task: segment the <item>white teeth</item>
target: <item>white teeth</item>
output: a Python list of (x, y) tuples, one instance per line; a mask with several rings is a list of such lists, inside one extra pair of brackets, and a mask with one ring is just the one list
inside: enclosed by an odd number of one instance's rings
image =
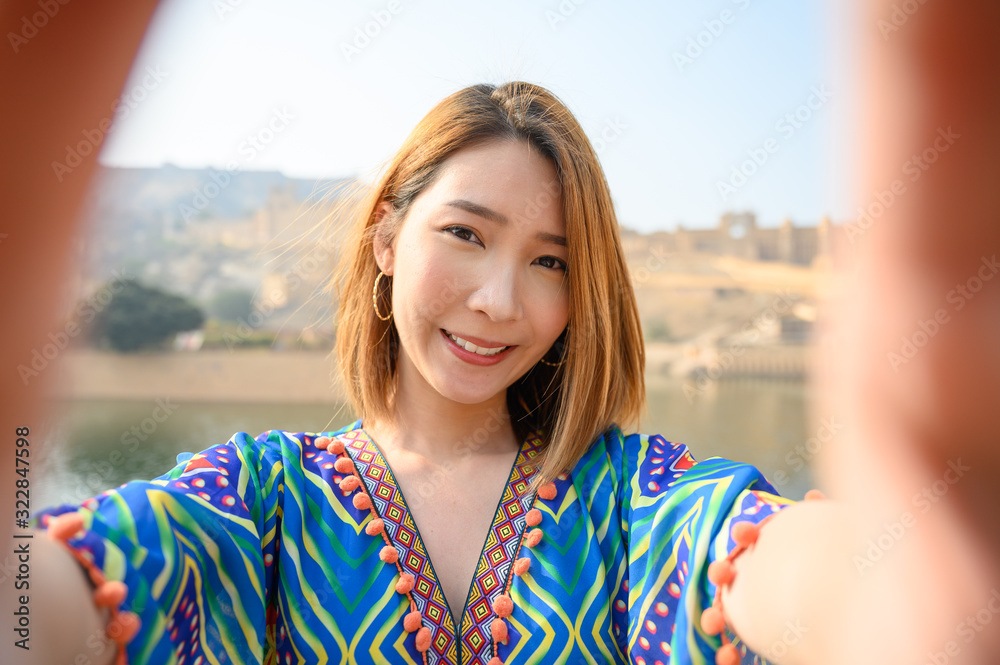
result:
[(449, 333), (449, 338), (453, 340), (457, 345), (462, 347), (471, 352), (484, 356), (493, 356), (503, 351), (509, 347), (505, 346), (496, 348), (481, 348), (468, 341), (458, 337), (453, 334)]

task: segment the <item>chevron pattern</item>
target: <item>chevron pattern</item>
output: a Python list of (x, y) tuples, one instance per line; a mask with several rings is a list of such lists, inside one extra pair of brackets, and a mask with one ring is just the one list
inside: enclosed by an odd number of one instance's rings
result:
[[(696, 462), (685, 446), (651, 434), (625, 434), (614, 425), (596, 439), (575, 467), (555, 480), (556, 496), (548, 501), (526, 493), (534, 457), (543, 449), (542, 437), (531, 435), (522, 444), (483, 551), (459, 635), (454, 634), (444, 598), (405, 500), (383, 458), (357, 422), (323, 436), (341, 436), (405, 569), (418, 580), (412, 595), (433, 638), (426, 655), (416, 649), (415, 634), (402, 628), (410, 598), (394, 591), (399, 571), (378, 558), (383, 541), (364, 532), (372, 512), (356, 509), (334, 466), (336, 456), (313, 444), (321, 434), (272, 430), (255, 437), (239, 432), (226, 444), (179, 456), (176, 467), (152, 481), (133, 481), (77, 505), (55, 506), (32, 515), (36, 526), (61, 513), (79, 510), (86, 528), (68, 542), (96, 562), (109, 580), (123, 580), (130, 589), (123, 608), (139, 613), (143, 628), (126, 650), (129, 662), (178, 665), (264, 663), (271, 665), (327, 663), (458, 663), (469, 664), (486, 665), (494, 655), (507, 665), (570, 663), (711, 664), (720, 640), (701, 631), (700, 614), (716, 591), (707, 577), (707, 566), (732, 549), (731, 529), (739, 521), (759, 522), (793, 502), (780, 497), (755, 468), (718, 458)], [(506, 590), (514, 602), (505, 643), (492, 641), (492, 601)], [(531, 549), (524, 544), (525, 515), (532, 506), (542, 512), (541, 541)], [(529, 571), (516, 577), (510, 564), (520, 556), (530, 559)], [(742, 645), (743, 664), (765, 662)]]

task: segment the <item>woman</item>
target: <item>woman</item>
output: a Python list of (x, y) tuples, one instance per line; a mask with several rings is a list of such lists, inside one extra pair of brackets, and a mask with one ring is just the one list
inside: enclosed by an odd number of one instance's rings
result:
[[(235, 662), (415, 662), (440, 663), (711, 662), (721, 645), (721, 594), (733, 567), (722, 562), (709, 580), (708, 567), (750, 544), (759, 524), (788, 506), (754, 467), (715, 458), (697, 464), (684, 446), (653, 435), (624, 433), (618, 423), (635, 423), (644, 402), (642, 335), (608, 187), (590, 142), (570, 112), (543, 87), (516, 82), (468, 87), (443, 100), (417, 126), (366, 201), (340, 275), (337, 354), (348, 396), (362, 418), (337, 432), (237, 434), (227, 443), (194, 455), (152, 482), (132, 482), (83, 504), (44, 511), (41, 522), (93, 565), (101, 604), (117, 608), (112, 628), (131, 662), (201, 662), (214, 656)], [(720, 662), (755, 662), (756, 653), (731, 646), (720, 652)]]
[[(986, 0), (917, 4), (886, 0), (859, 0), (856, 28), (865, 38), (861, 63), (868, 91), (866, 151), (859, 177), (864, 195), (880, 192), (900, 177), (900, 165), (934, 144), (941, 130), (952, 126), (962, 138), (863, 235), (870, 255), (837, 325), (849, 342), (835, 349), (837, 369), (825, 412), (846, 414), (853, 430), (821, 455), (825, 485), (853, 506), (852, 522), (837, 529), (834, 502), (806, 502), (785, 508), (762, 530), (755, 546), (736, 559), (737, 576), (725, 589), (725, 616), (748, 642), (781, 662), (840, 663), (993, 663), (1000, 644), (995, 616), (1000, 530), (995, 519), (998, 415), (997, 290), (985, 287), (901, 370), (892, 369), (885, 356), (940, 306), (949, 290), (978, 272), (1000, 245), (995, 217), (1000, 189), (988, 185), (997, 174), (995, 155), (1000, 136), (995, 120), (1000, 104), (994, 75), (1000, 58), (1000, 4)], [(67, 228), (84, 190), (80, 179), (58, 184), (51, 176), (49, 159), (84, 126), (92, 126), (119, 88), (152, 7), (151, 3), (93, 2), (78, 22), (49, 22), (45, 42), (30, 43), (35, 56), (0, 74), (19, 94), (11, 96), (11, 146), (29, 145), (10, 180), (28, 185), (4, 190), (5, 210), (34, 212), (11, 217), (37, 219), (37, 227), (18, 229), (18, 250), (0, 265), (23, 288), (3, 290), (0, 296), (24, 320), (9, 330), (5, 348), (12, 368), (56, 322), (55, 305), (47, 315), (35, 303), (53, 303), (54, 285), (73, 234), (51, 231)], [(94, 610), (88, 586), (65, 551), (46, 538), (31, 540), (30, 652), (4, 643), (6, 662), (110, 662), (114, 654), (100, 639), (109, 610)], [(914, 494), (935, 486), (957, 458), (970, 469), (886, 552), (878, 565), (859, 576), (851, 559), (912, 507)], [(277, 525), (277, 507), (254, 500), (273, 489), (279, 474), (273, 449), (298, 445), (279, 434), (254, 443), (241, 434), (225, 449), (271, 448), (247, 463), (268, 463), (275, 476), (245, 474), (246, 485), (237, 484), (253, 512), (244, 531)], [(134, 532), (127, 519), (112, 523), (118, 544), (94, 552), (110, 579), (140, 580), (136, 567), (149, 571), (151, 537), (142, 548), (127, 545)], [(208, 518), (197, 525), (216, 560), (235, 551), (240, 533), (190, 497), (183, 504)], [(36, 383), (24, 388), (14, 372), (9, 371), (4, 412), (11, 432), (39, 407)], [(150, 590), (163, 592), (164, 578), (132, 588), (102, 587), (104, 605), (128, 595), (122, 609), (145, 612)], [(170, 616), (198, 626), (203, 607), (229, 608), (233, 595), (228, 584), (221, 604), (205, 593)], [(333, 603), (333, 586), (316, 583), (310, 601), (288, 608), (300, 623), (316, 615), (317, 603)], [(16, 0), (6, 8), (12, 27), (37, 9), (33, 0)], [(154, 619), (129, 646), (131, 657), (164, 629)], [(100, 41), (110, 48), (64, 55), (113, 24)], [(523, 580), (555, 569), (537, 564), (512, 583), (512, 604)], [(262, 578), (268, 552), (243, 567)], [(88, 85), (33, 86), (26, 81), (88, 81)], [(357, 551), (359, 540), (332, 543), (340, 553)], [(106, 515), (122, 494), (110, 493), (101, 508)], [(550, 659), (555, 639), (542, 646), (537, 660)], [(554, 541), (554, 525), (544, 529), (540, 548)], [(121, 640), (130, 620), (108, 626)], [(50, 117), (53, 95), (64, 102), (57, 118)], [(230, 662), (221, 643), (214, 643), (217, 662)], [(344, 584), (360, 569), (338, 567)], [(248, 633), (235, 638), (262, 643), (248, 622)], [(24, 593), (7, 584), (0, 600)], [(114, 4), (116, 21), (107, 22), (104, 11)], [(353, 609), (366, 616), (373, 606), (358, 603)], [(245, 594), (249, 606), (260, 593), (256, 587)], [(391, 622), (384, 635), (402, 635)], [(273, 541), (277, 529), (259, 532)], [(696, 621), (697, 607), (682, 615)], [(530, 604), (511, 612), (536, 612)], [(351, 511), (354, 499), (336, 512)]]

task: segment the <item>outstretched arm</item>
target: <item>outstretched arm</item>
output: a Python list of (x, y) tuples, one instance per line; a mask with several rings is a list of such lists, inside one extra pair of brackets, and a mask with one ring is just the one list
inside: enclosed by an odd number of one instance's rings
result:
[[(11, 0), (0, 4), (0, 25), (4, 43), (0, 44), (0, 118), (4, 118), (0, 136), (0, 183), (0, 208), (3, 212), (0, 248), (0, 308), (8, 317), (3, 326), (0, 348), (0, 393), (4, 398), (0, 413), (0, 441), (5, 469), (14, 455), (15, 429), (40, 422), (46, 386), (52, 379), (52, 370), (24, 378), (18, 366), (31, 368), (33, 351), (51, 342), (48, 335), (59, 331), (58, 308), (70, 271), (71, 248), (77, 234), (78, 211), (93, 173), (102, 139), (94, 143), (83, 135), (86, 130), (94, 136), (101, 123), (110, 120), (112, 103), (121, 95), (126, 77), (156, 4), (155, 0), (93, 0), (85, 3), (43, 2), (36, 0)], [(53, 163), (65, 163), (68, 146), (75, 146), (85, 140), (91, 149), (69, 173), (54, 170)], [(7, 500), (0, 509), (0, 542), (6, 543), (14, 523), (13, 502)]]
[[(38, 423), (46, 384), (53, 372), (25, 381), (17, 366), (32, 364), (32, 350), (49, 342), (47, 335), (57, 330), (58, 301), (70, 269), (69, 260), (77, 225), (77, 212), (94, 169), (99, 143), (71, 173), (58, 178), (51, 163), (65, 160), (66, 147), (81, 142), (83, 131), (94, 128), (109, 116), (111, 104), (120, 94), (133, 58), (156, 4), (154, 0), (95, 0), (86, 3), (40, 2), (33, 0), (11, 0), (0, 5), (0, 23), (4, 37), (0, 59), (0, 116), (5, 120), (0, 135), (2, 180), (0, 200), (4, 223), (0, 235), (0, 310), (6, 313), (0, 348), (0, 442), (5, 468), (11, 471), (16, 429)], [(19, 597), (30, 595), (31, 651), (18, 648), (7, 622), (0, 652), (0, 663), (71, 663), (83, 655), (91, 663), (110, 662), (115, 653), (102, 640), (109, 612), (96, 609), (81, 569), (65, 550), (41, 538), (11, 542), (11, 529), (15, 527), (14, 502), (8, 499), (0, 507), (0, 535), (5, 561), (0, 587), (0, 614), (9, 619), (20, 608)], [(30, 588), (15, 585), (16, 547), (30, 541)], [(31, 437), (31, 454), (37, 458), (39, 440)], [(14, 483), (2, 485), (4, 494), (13, 498)]]
[(37, 572), (32, 578), (29, 609), (31, 614), (29, 649), (22, 649), (12, 646), (12, 639), (5, 639), (2, 653), (9, 651), (6, 661), (22, 665), (48, 665), (54, 663), (68, 663), (85, 662), (91, 665), (110, 665), (116, 657), (117, 644), (105, 636), (111, 613), (105, 608), (98, 608), (93, 601), (93, 589), (82, 568), (63, 546), (38, 533), (31, 543), (31, 566)]
[(829, 320), (837, 323), (838, 357), (825, 366), (823, 414), (838, 413), (849, 425), (836, 444), (823, 449), (819, 470), (821, 484), (836, 501), (787, 508), (762, 529), (759, 543), (740, 558), (726, 611), (736, 632), (764, 654), (783, 636), (785, 621), (801, 620), (808, 631), (776, 663), (994, 663), (1000, 639), (1000, 525), (995, 514), (1000, 501), (1000, 269), (1000, 177), (1000, 83), (1000, 5), (990, 0), (921, 2), (858, 0), (857, 33), (863, 35), (862, 73), (866, 125), (859, 197), (865, 206), (899, 179), (906, 189), (856, 239), (861, 264)]

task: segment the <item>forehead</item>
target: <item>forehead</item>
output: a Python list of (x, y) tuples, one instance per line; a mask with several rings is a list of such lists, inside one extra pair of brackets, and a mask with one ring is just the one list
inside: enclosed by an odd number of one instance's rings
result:
[(562, 211), (561, 188), (556, 169), (552, 161), (525, 141), (500, 141), (464, 148), (456, 152), (442, 163), (440, 173), (431, 186), (414, 202), (428, 212), (442, 207), (458, 209), (448, 203), (457, 200), (469, 201), (497, 212), (514, 222), (561, 232), (565, 228)]

